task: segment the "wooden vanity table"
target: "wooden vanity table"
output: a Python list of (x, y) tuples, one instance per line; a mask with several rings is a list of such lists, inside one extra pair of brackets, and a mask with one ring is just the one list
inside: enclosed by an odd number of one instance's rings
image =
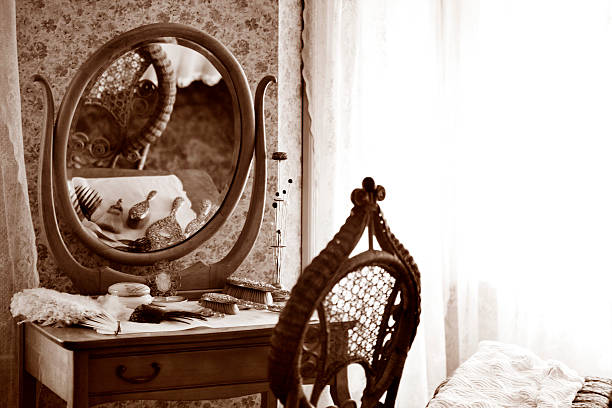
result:
[(20, 407), (35, 407), (37, 382), (44, 384), (67, 402), (67, 407), (87, 407), (104, 402), (118, 400), (185, 400), (218, 399), (261, 393), (261, 407), (277, 407), (276, 399), (268, 388), (267, 365), (270, 338), (274, 325), (267, 325), (215, 328), (198, 328), (174, 332), (114, 335), (103, 335), (87, 328), (53, 328), (27, 323), (20, 327)]
[[(166, 296), (180, 287), (180, 295), (197, 300), (203, 291), (223, 289), (227, 278), (237, 270), (253, 247), (262, 224), (267, 190), (264, 100), (265, 88), (276, 79), (268, 75), (259, 82), (253, 98), (245, 73), (233, 54), (215, 38), (194, 28), (174, 23), (158, 23), (141, 26), (117, 36), (93, 52), (83, 63), (70, 82), (55, 117), (54, 99), (50, 83), (40, 76), (36, 77), (44, 92), (46, 109), (39, 188), (39, 210), (48, 246), (60, 270), (70, 278), (77, 292), (83, 295), (103, 295), (114, 282), (140, 282), (151, 286), (151, 295)], [(216, 399), (262, 393), (262, 407), (276, 407), (276, 400), (268, 389), (267, 364), (270, 337), (278, 314), (262, 323), (234, 324), (221, 328), (201, 328), (159, 333), (104, 335), (85, 328), (49, 328), (26, 322), (20, 329), (21, 407), (35, 406), (37, 383), (45, 385), (74, 407), (84, 407), (108, 401), (149, 399), (178, 400)], [(252, 166), (254, 170), (248, 208), (242, 229), (232, 230), (233, 245), (216, 248), (214, 255), (204, 253), (183, 269), (175, 269), (171, 262), (192, 253), (219, 231), (241, 200)], [(218, 82), (200, 85), (188, 99), (208, 104), (195, 104), (181, 114), (185, 104), (173, 106), (181, 87), (174, 72), (181, 59), (172, 56), (189, 55), (209, 65)], [(66, 243), (58, 222), (60, 217), (85, 249), (116, 265), (110, 268), (104, 260), (93, 266), (83, 260), (87, 255), (74, 256), (75, 243)], [(150, 267), (141, 273), (123, 272), (121, 266)], [(213, 87), (220, 89), (217, 99), (202, 96)], [(192, 180), (207, 180), (206, 188), (190, 185)], [(152, 68), (155, 82), (144, 75)], [(194, 130), (187, 137), (185, 129)], [(226, 254), (218, 260), (217, 252)]]

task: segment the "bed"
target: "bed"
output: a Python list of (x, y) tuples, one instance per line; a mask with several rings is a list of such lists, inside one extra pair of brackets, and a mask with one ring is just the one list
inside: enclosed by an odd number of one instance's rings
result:
[(606, 408), (612, 406), (612, 380), (598, 377), (583, 377), (559, 361), (542, 359), (530, 351), (519, 346), (491, 341), (482, 341), (476, 352), (456, 369), (452, 376), (441, 383), (437, 388), (427, 408), (454, 407), (459, 408), (466, 407), (546, 407), (571, 406), (577, 408)]

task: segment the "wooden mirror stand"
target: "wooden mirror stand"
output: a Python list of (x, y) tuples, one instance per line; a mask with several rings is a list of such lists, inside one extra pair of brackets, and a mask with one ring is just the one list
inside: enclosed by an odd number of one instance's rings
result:
[[(88, 267), (77, 261), (67, 247), (59, 227), (58, 214), (66, 221), (80, 241), (103, 258), (125, 265), (148, 265), (177, 259), (196, 249), (216, 232), (230, 215), (242, 195), (253, 156), (255, 156), (253, 184), (247, 216), (244, 225), (233, 246), (223, 259), (211, 264), (198, 261), (184, 270), (176, 271), (180, 281), (180, 295), (196, 298), (203, 290), (222, 288), (227, 277), (236, 270), (252, 249), (262, 223), (266, 191), (266, 148), (264, 122), (264, 97), (267, 86), (277, 80), (272, 76), (267, 76), (261, 80), (252, 99), (246, 78), (239, 64), (227, 49), (213, 38), (192, 28), (177, 24), (152, 24), (132, 30), (113, 39), (90, 57), (78, 72), (68, 88), (61, 105), (56, 120), (52, 91), (48, 81), (40, 75), (35, 75), (34, 80), (42, 85), (45, 95), (46, 115), (42, 142), (38, 192), (39, 208), (44, 234), (58, 266), (71, 280), (80, 293), (89, 295), (104, 294), (111, 284), (119, 282), (136, 282), (145, 283), (146, 277), (122, 272), (108, 266)], [(208, 224), (188, 239), (165, 249), (144, 253), (123, 252), (99, 242), (84, 232), (70, 201), (66, 184), (66, 154), (70, 125), (80, 98), (87, 84), (103, 67), (108, 65), (108, 60), (147, 40), (172, 37), (188, 43), (208, 54), (220, 64), (222, 74), (234, 92), (239, 113), (238, 118), (240, 136), (242, 141), (239, 160), (233, 182), (225, 200), (218, 212)]]

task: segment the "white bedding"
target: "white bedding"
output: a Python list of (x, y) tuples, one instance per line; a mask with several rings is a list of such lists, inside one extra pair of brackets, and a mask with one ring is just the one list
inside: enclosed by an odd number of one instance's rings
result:
[(480, 342), (478, 351), (459, 367), (428, 405), (430, 408), (453, 407), (465, 408), (506, 407), (518, 408), (535, 407), (570, 407), (576, 394), (583, 386), (584, 378), (560, 362), (551, 360), (544, 361), (531, 352), (520, 347), (489, 341)]

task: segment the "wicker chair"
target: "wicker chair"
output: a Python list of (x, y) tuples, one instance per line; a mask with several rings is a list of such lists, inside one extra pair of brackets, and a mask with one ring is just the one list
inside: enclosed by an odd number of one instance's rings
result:
[[(76, 120), (73, 121), (68, 148), (67, 168), (100, 167), (117, 167), (118, 160), (124, 160), (123, 166), (143, 168), (149, 148), (162, 135), (170, 118), (176, 96), (176, 79), (172, 63), (161, 46), (157, 44), (148, 44), (123, 55), (112, 62), (84, 91)], [(141, 78), (149, 66), (153, 67), (158, 80), (158, 85)]]
[[(339, 408), (356, 407), (357, 403), (352, 399), (348, 390), (348, 364), (357, 363), (363, 367), (367, 379), (361, 400), (361, 407), (393, 407), (406, 356), (415, 336), (420, 314), (420, 276), (417, 266), (410, 255), (389, 230), (377, 202), (385, 198), (385, 190), (370, 178), (363, 180), (363, 188), (354, 190), (351, 197), (354, 206), (346, 222), (327, 246), (304, 271), (296, 285), (273, 333), (269, 364), (270, 387), (279, 400), (287, 407), (315, 407), (325, 386), (329, 384), (333, 401)], [(360, 254), (350, 257), (367, 226), (370, 249)], [(303, 382), (313, 383), (311, 395), (307, 399), (302, 386)], [(373, 243), (374, 236), (382, 250), (374, 250)]]

